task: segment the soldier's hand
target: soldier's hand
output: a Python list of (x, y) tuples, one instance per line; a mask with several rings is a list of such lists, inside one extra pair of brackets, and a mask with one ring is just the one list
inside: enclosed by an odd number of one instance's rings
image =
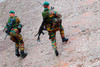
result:
[(7, 31), (7, 29), (3, 29), (3, 32)]
[(4, 29), (3, 32), (8, 33), (8, 29)]
[(20, 34), (21, 30), (20, 28), (19, 28), (17, 28)]
[(59, 14), (59, 18), (63, 17), (61, 16), (63, 15)]

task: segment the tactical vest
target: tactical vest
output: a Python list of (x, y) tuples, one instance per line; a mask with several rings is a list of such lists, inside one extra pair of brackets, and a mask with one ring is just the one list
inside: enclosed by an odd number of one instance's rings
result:
[(16, 21), (15, 22), (12, 27), (15, 28), (17, 28), (19, 23), (17, 21), (17, 16), (13, 17), (10, 17), (8, 20), (7, 26), (9, 27), (11, 24), (12, 20)]

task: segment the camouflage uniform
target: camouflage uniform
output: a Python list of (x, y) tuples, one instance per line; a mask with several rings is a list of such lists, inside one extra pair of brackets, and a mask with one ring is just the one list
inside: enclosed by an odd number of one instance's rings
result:
[(43, 18), (47, 17), (44, 25), (45, 25), (45, 27), (47, 30), (49, 35), (49, 39), (51, 39), (53, 48), (55, 50), (57, 50), (56, 41), (56, 31), (60, 31), (60, 33), (63, 40), (65, 38), (64, 33), (64, 29), (62, 25), (61, 24), (62, 20), (61, 19), (61, 15), (57, 12), (53, 10), (47, 8), (46, 7), (42, 13)]
[(24, 44), (23, 39), (21, 34), (20, 34), (22, 26), (20, 23), (20, 19), (16, 16), (15, 17), (11, 17), (8, 19), (8, 23), (6, 23), (5, 29), (8, 29), (10, 24), (11, 24), (11, 19), (14, 19), (15, 21), (15, 23), (13, 25), (11, 30), (9, 34), (10, 38), (14, 43), (15, 41), (15, 52), (18, 52), (16, 53), (18, 57), (19, 55), (20, 57), (19, 53), (19, 48), (20, 46), (20, 50), (23, 54), (24, 50)]

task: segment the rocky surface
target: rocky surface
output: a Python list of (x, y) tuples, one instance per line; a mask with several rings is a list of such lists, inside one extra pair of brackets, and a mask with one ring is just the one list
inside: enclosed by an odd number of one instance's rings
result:
[[(57, 44), (58, 50), (60, 53), (59, 57), (54, 56), (54, 52), (51, 45), (51, 41), (48, 39), (48, 35), (46, 31), (45, 30), (45, 35), (41, 35), (41, 42), (37, 42), (37, 37), (35, 37), (35, 35), (37, 32), (42, 21), (42, 17), (41, 14), (43, 10), (43, 7), (36, 1), (38, 0), (7, 0), (5, 1), (0, 3), (0, 67), (100, 67), (100, 27), (100, 0), (40, 0), (41, 4), (42, 3), (45, 1), (49, 1), (51, 5), (49, 6), (54, 6), (56, 11), (57, 11), (62, 14), (63, 24), (65, 32), (65, 36), (69, 38), (69, 42), (67, 43), (63, 43), (61, 42), (61, 38), (59, 32), (57, 32)], [(2, 31), (8, 19), (10, 10), (14, 10), (15, 11), (17, 16), (20, 18), (21, 22), (24, 26), (22, 30), (22, 34), (25, 44), (25, 49), (27, 53), (28, 51), (28, 56), (24, 59), (19, 58), (14, 55), (14, 44), (11, 40), (10, 42), (9, 36), (8, 36), (5, 41), (4, 38), (6, 34), (3, 32)]]

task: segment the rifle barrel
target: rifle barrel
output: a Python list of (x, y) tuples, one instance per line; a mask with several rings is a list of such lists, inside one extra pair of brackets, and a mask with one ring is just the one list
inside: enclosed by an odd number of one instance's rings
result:
[(4, 39), (5, 40), (7, 36), (7, 33)]

